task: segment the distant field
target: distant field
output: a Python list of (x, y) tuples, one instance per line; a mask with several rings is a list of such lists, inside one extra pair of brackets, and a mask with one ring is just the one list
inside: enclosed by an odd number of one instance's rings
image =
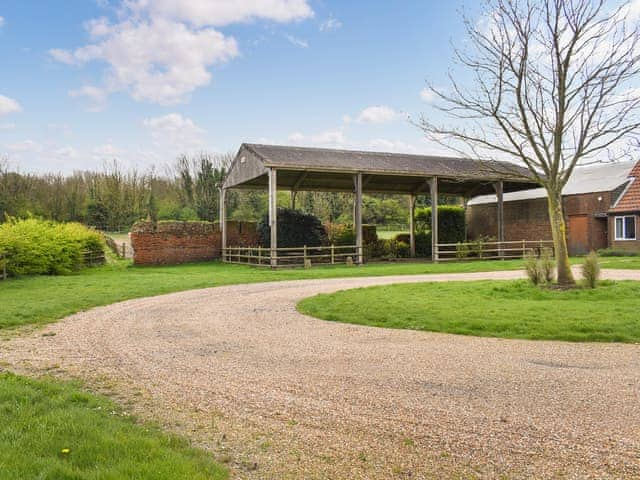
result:
[(129, 240), (128, 233), (117, 232), (119, 233), (104, 232), (104, 234), (112, 238), (118, 243), (127, 242), (128, 244)]
[(406, 234), (410, 233), (408, 231), (396, 230), (382, 231), (378, 230), (377, 232), (378, 238), (383, 239), (391, 239), (395, 238), (396, 235), (401, 234)]

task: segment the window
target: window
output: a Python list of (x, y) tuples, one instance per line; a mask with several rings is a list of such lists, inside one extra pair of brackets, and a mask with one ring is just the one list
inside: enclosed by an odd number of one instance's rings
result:
[(621, 216), (619, 217), (615, 217), (615, 240), (636, 240), (636, 216)]

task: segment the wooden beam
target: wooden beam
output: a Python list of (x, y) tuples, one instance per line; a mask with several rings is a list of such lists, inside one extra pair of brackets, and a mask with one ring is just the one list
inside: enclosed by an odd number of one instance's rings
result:
[[(497, 198), (497, 238), (498, 242), (504, 242), (505, 237), (504, 234), (504, 189), (503, 180), (498, 182), (494, 183), (494, 188), (496, 192)], [(504, 256), (501, 248), (500, 250), (500, 256)]]
[(413, 193), (409, 197), (409, 216), (410, 238), (410, 254), (413, 259), (416, 255), (416, 251), (415, 228), (415, 213), (416, 197)]
[(226, 216), (226, 188), (220, 188), (219, 209), (219, 218), (221, 234), (221, 256), (223, 263), (226, 259), (226, 255), (225, 257), (224, 251), (227, 247), (227, 239)]
[(358, 173), (354, 175), (355, 191), (354, 216), (354, 221), (356, 232), (357, 262), (359, 265), (363, 264), (363, 236), (362, 213), (362, 188), (363, 184), (362, 179), (362, 173)]
[(303, 171), (298, 177), (295, 181), (291, 189), (293, 191), (297, 191), (302, 183), (306, 178), (308, 175), (308, 171)]
[(268, 176), (269, 184), (268, 182), (269, 191), (268, 195), (269, 205), (269, 215), (270, 237), (270, 255), (271, 259), (270, 263), (272, 267), (277, 267), (277, 172), (274, 168), (270, 168)]
[(430, 191), (431, 197), (432, 217), (431, 222), (432, 242), (432, 261), (437, 264), (438, 260), (438, 177), (432, 177), (430, 181)]
[(368, 175), (364, 178), (362, 186), (363, 190), (374, 178), (374, 175)]
[(417, 188), (413, 190), (412, 195), (416, 195), (430, 188), (430, 185), (431, 179), (424, 179), (424, 180)]

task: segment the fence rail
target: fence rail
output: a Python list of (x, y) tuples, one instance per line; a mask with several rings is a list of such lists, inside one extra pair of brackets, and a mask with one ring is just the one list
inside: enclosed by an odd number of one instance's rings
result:
[(93, 251), (84, 251), (82, 254), (83, 260), (83, 264), (90, 266), (101, 265), (105, 263), (105, 252), (102, 250), (97, 250)]
[(455, 261), (501, 259), (515, 259), (524, 258), (529, 252), (538, 255), (545, 249), (550, 249), (553, 255), (553, 242), (546, 240), (531, 241), (525, 240), (520, 241), (486, 242), (481, 241), (439, 244), (437, 246), (437, 255), (438, 261)]
[(230, 263), (247, 264), (261, 266), (272, 266), (272, 259), (279, 266), (302, 266), (310, 262), (313, 264), (335, 264), (348, 262), (348, 258), (351, 257), (351, 261), (355, 263), (358, 257), (358, 247), (354, 245), (343, 246), (331, 245), (332, 246), (309, 247), (305, 246), (301, 247), (279, 248), (275, 249), (275, 255), (272, 256), (272, 252), (270, 248), (260, 247), (228, 247), (222, 250), (221, 254), (223, 262)]

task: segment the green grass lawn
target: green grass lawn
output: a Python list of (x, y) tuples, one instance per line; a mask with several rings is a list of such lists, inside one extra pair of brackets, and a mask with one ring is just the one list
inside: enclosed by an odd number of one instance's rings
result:
[(395, 235), (404, 234), (409, 234), (409, 231), (396, 230), (392, 230), (386, 231), (378, 230), (377, 232), (378, 238), (383, 239), (393, 239), (397, 236)]
[[(0, 329), (28, 324), (40, 324), (55, 321), (67, 315), (94, 307), (128, 299), (192, 289), (225, 285), (283, 280), (392, 275), (509, 270), (522, 268), (522, 260), (484, 261), (434, 264), (418, 262), (406, 263), (385, 263), (369, 264), (361, 267), (333, 266), (315, 267), (311, 269), (288, 269), (276, 270), (215, 262), (162, 267), (132, 267), (129, 261), (118, 261), (102, 267), (86, 269), (77, 274), (66, 276), (37, 276), (0, 281)], [(601, 260), (604, 268), (640, 268), (640, 257), (613, 257)], [(583, 260), (574, 258), (577, 263)]]
[(213, 461), (210, 454), (191, 448), (185, 440), (169, 435), (150, 425), (137, 423), (112, 402), (104, 397), (87, 394), (72, 384), (29, 379), (9, 374), (0, 374), (0, 417), (2, 421), (0, 428), (0, 477), (4, 480), (45, 479), (76, 479), (80, 480), (107, 479), (152, 479), (217, 480), (227, 478), (226, 470)]
[(405, 284), (356, 289), (312, 297), (299, 302), (298, 309), (303, 313), (327, 320), (380, 327), (419, 330), (491, 337), (579, 341), (624, 342), (640, 342), (640, 282), (602, 282), (601, 286), (594, 290), (582, 288), (564, 291), (535, 287), (523, 280), (512, 282), (489, 281)]
[(52, 322), (75, 312), (128, 299), (155, 295), (185, 290), (225, 285), (266, 281), (363, 276), (434, 273), (455, 271), (460, 272), (511, 269), (522, 268), (522, 261), (469, 262), (452, 264), (396, 263), (373, 264), (361, 267), (333, 266), (315, 267), (311, 269), (288, 269), (276, 270), (215, 262), (162, 267), (134, 267), (127, 261), (117, 261), (107, 266), (86, 269), (77, 274), (65, 276), (36, 276), (0, 281), (0, 329), (28, 324)]

